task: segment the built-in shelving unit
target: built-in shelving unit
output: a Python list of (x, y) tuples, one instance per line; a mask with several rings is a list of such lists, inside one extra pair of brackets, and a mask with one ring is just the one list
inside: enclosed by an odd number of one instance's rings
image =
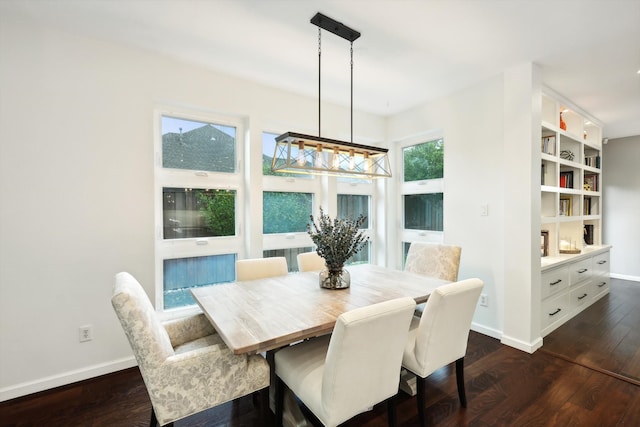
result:
[(540, 195), (541, 199), (541, 330), (542, 337), (608, 292), (609, 272), (609, 246), (602, 243), (602, 133), (601, 126), (573, 107), (551, 95), (542, 94), (540, 155), (541, 173)]

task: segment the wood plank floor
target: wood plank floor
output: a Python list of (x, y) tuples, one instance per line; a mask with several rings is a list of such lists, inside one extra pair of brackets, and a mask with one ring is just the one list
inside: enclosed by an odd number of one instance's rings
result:
[(617, 375), (640, 386), (640, 283), (611, 278), (612, 292), (566, 323), (544, 339), (543, 351), (588, 367)]
[[(583, 312), (577, 320), (569, 322), (545, 338), (545, 346), (554, 344), (554, 352), (560, 347), (570, 349), (559, 357), (546, 350), (528, 354), (500, 344), (497, 340), (474, 332), (470, 334), (465, 373), (467, 388), (468, 408), (460, 408), (457, 398), (454, 370), (452, 366), (441, 369), (428, 378), (426, 407), (430, 426), (640, 426), (640, 388), (631, 382), (603, 373), (604, 369), (585, 367), (587, 361), (610, 367), (616, 366), (637, 378), (639, 341), (633, 330), (634, 319), (638, 319), (638, 310), (629, 309), (626, 313), (622, 306), (634, 302), (626, 292), (636, 292), (637, 283), (612, 280), (612, 294)], [(148, 426), (150, 403), (138, 370), (134, 368), (33, 395), (0, 403), (0, 426)], [(175, 423), (177, 427), (216, 426), (253, 426), (270, 425), (274, 420), (261, 420), (251, 398), (244, 398)], [(415, 399), (401, 393), (398, 399), (398, 425), (403, 426), (418, 426)], [(358, 426), (381, 427), (387, 425), (385, 406), (376, 406), (372, 412), (362, 414), (344, 425), (351, 427)], [(579, 364), (568, 361), (570, 356), (580, 357)], [(640, 303), (640, 295), (632, 297)]]

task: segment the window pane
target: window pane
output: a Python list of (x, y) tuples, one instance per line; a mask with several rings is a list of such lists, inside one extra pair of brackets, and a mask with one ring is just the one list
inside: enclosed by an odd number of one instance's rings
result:
[(360, 251), (349, 259), (346, 263), (346, 265), (366, 264), (370, 262), (370, 257), (371, 243), (369, 240), (363, 247)]
[(301, 248), (291, 248), (283, 249), (267, 250), (263, 251), (263, 258), (274, 257), (285, 257), (287, 261), (288, 269), (289, 272), (295, 272), (299, 271), (297, 260), (297, 254), (309, 252), (315, 250), (311, 247), (305, 247)]
[(403, 148), (404, 171), (404, 181), (407, 182), (421, 180), (443, 178), (443, 139), (437, 140)]
[(338, 194), (338, 218), (347, 218), (356, 219), (360, 215), (364, 215), (366, 219), (360, 228), (369, 229), (369, 204), (370, 196), (366, 195), (354, 195)]
[(279, 135), (273, 133), (263, 132), (262, 136), (263, 154), (262, 156), (263, 160), (263, 175), (267, 175), (308, 179), (312, 178), (312, 176), (307, 174), (292, 173), (282, 172), (276, 172), (272, 171), (271, 167), (275, 150), (276, 143), (275, 138)]
[(404, 229), (411, 229), (437, 231), (443, 231), (443, 193), (433, 193), (429, 194), (404, 195)]
[(234, 127), (196, 121), (162, 116), (162, 162), (164, 168), (187, 169), (192, 170), (218, 172), (236, 172), (236, 128)]
[(181, 188), (163, 188), (163, 219), (164, 239), (170, 239), (223, 236), (235, 236), (235, 202), (236, 194), (235, 190), (212, 190)]
[(312, 211), (313, 197), (313, 193), (275, 192), (263, 192), (263, 234), (302, 232), (306, 232)]
[(194, 304), (189, 288), (220, 283), (231, 282), (235, 280), (235, 254), (218, 255), (164, 260), (163, 267), (164, 282), (163, 286), (164, 308), (169, 309)]

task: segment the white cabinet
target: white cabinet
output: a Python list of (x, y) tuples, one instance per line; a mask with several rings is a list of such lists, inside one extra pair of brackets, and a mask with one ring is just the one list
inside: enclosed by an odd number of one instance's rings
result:
[(609, 246), (603, 246), (577, 255), (565, 255), (549, 258), (542, 268), (541, 275), (541, 337), (546, 335), (609, 292)]

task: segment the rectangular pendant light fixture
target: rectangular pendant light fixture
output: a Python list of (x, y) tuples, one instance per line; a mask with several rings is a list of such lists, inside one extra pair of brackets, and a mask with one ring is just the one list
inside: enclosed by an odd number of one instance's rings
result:
[[(309, 22), (319, 27), (319, 73), (318, 121), (319, 135), (315, 136), (292, 132), (287, 132), (276, 137), (276, 145), (271, 167), (274, 172), (281, 172), (305, 174), (314, 174), (369, 179), (385, 177), (391, 177), (391, 173), (387, 149), (353, 143), (353, 41), (360, 37), (360, 33), (318, 12)], [(321, 28), (351, 42), (351, 142), (342, 141), (326, 138), (320, 136), (321, 113), (320, 92), (320, 65), (321, 57), (320, 40)]]

